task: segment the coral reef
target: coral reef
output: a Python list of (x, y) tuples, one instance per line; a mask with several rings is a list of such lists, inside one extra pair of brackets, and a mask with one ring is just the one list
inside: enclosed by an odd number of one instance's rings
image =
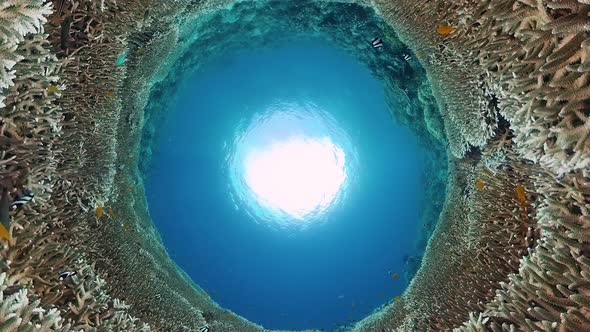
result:
[[(402, 301), (391, 306), (380, 320), (368, 320), (358, 325), (359, 331), (379, 327), (387, 330), (445, 330), (456, 328), (463, 321), (462, 331), (506, 330), (580, 331), (590, 328), (586, 284), (588, 273), (587, 255), (588, 239), (584, 232), (588, 225), (588, 162), (587, 99), (584, 92), (588, 85), (584, 72), (587, 31), (582, 25), (587, 21), (588, 5), (573, 1), (463, 1), (456, 4), (432, 2), (414, 2), (412, 12), (405, 5), (394, 8), (384, 1), (376, 3), (379, 11), (395, 25), (402, 40), (413, 40), (418, 51), (429, 55), (422, 59), (441, 105), (451, 149), (462, 164), (472, 159), (472, 165), (450, 177), (468, 179), (463, 183), (448, 184), (452, 188), (467, 188), (466, 193), (450, 192), (444, 209), (456, 213), (467, 208), (463, 215), (442, 215), (420, 271)], [(469, 112), (462, 112), (452, 106), (444, 108), (450, 98), (455, 98), (455, 90), (478, 95), (485, 101)], [(435, 28), (444, 24), (457, 28), (447, 36), (438, 35)], [(476, 124), (493, 134), (485, 141), (476, 142), (481, 133)], [(448, 73), (454, 69), (466, 78), (458, 80)], [(448, 105), (472, 105), (458, 98)], [(493, 109), (496, 121), (487, 121)], [(458, 126), (462, 129), (453, 134), (448, 131)], [(475, 119), (479, 123), (464, 126)], [(467, 143), (478, 147), (469, 149)]]
[[(170, 260), (149, 218), (143, 194), (142, 175), (137, 167), (140, 152), (145, 157), (152, 152), (139, 146), (148, 143), (158, 131), (141, 131), (163, 116), (155, 110), (167, 106), (148, 102), (151, 94), (164, 94), (172, 75), (197, 69), (205, 58), (246, 44), (242, 39), (218, 36), (250, 36), (250, 47), (270, 47), (284, 41), (269, 33), (287, 24), (294, 36), (322, 36), (359, 58), (385, 85), (393, 119), (411, 128), (433, 152), (433, 159), (442, 160), (441, 144), (450, 152), (446, 202), (427, 246), (422, 265), (404, 295), (350, 328), (359, 331), (413, 331), (436, 330), (476, 331), (584, 331), (590, 329), (590, 200), (589, 41), (590, 4), (582, 0), (507, 0), (462, 1), (358, 0), (376, 11), (346, 2), (271, 2), (266, 8), (263, 2), (203, 1), (93, 0), (0, 0), (0, 184), (13, 197), (30, 188), (35, 194), (35, 202), (10, 212), (10, 240), (0, 239), (0, 330), (81, 331), (105, 330), (134, 331), (259, 331), (264, 329), (218, 306)], [(382, 54), (376, 55), (366, 41), (381, 34), (386, 42)], [(198, 57), (187, 56), (186, 47), (198, 47)], [(443, 181), (437, 174), (429, 187), (440, 188)], [(411, 54), (411, 61), (404, 60), (403, 54)]]
[(29, 1), (9, 0), (5, 0), (0, 3), (0, 73), (0, 107), (5, 107), (3, 103), (5, 96), (2, 90), (12, 86), (15, 75), (14, 65), (24, 58), (16, 52), (18, 45), (23, 42), (23, 37), (30, 33), (38, 33), (43, 31), (42, 25), (46, 22), (46, 17), (51, 11), (51, 4), (45, 3), (41, 0)]

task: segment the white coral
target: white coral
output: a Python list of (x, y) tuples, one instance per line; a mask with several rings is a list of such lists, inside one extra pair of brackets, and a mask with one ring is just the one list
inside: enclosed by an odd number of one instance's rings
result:
[(57, 309), (53, 308), (46, 310), (40, 306), (40, 300), (31, 301), (27, 289), (22, 289), (8, 296), (3, 296), (8, 284), (8, 280), (6, 272), (0, 274), (0, 331), (11, 331), (30, 330), (30, 326), (35, 326), (35, 331), (55, 331), (61, 328), (63, 319)]
[(18, 45), (23, 41), (24, 36), (30, 33), (41, 32), (47, 16), (52, 12), (52, 6), (50, 2), (46, 3), (42, 0), (0, 0), (0, 107), (4, 107), (4, 97), (2, 90), (12, 85), (15, 77), (12, 67), (23, 58), (15, 53)]

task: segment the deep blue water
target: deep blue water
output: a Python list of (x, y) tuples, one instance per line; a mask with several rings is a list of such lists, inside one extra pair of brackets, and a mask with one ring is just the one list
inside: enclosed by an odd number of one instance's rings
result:
[[(380, 83), (373, 79), (367, 69), (346, 53), (317, 41), (306, 41), (275, 49), (228, 54), (214, 60), (169, 94), (179, 94), (178, 102), (161, 125), (159, 147), (153, 158), (153, 167), (146, 185), (150, 213), (172, 258), (222, 306), (268, 328), (295, 329), (311, 328), (331, 330), (334, 326), (361, 319), (382, 304), (401, 294), (407, 285), (403, 278), (404, 256), (416, 254), (414, 242), (418, 234), (418, 204), (420, 192), (421, 156), (415, 137), (405, 128), (396, 126), (388, 113)], [(243, 208), (236, 211), (231, 198), (228, 177), (223, 166), (226, 158), (224, 144), (232, 141), (236, 125), (277, 99), (291, 101), (310, 101), (329, 112), (348, 134), (358, 153), (358, 173), (341, 206), (330, 212), (325, 223), (299, 232), (280, 231), (252, 221)], [(398, 272), (400, 277), (393, 280), (390, 274)]]

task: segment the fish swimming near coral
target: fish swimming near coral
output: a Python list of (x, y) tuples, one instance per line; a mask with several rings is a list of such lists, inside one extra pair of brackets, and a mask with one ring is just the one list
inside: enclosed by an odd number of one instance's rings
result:
[(100, 204), (98, 204), (95, 210), (95, 213), (96, 217), (101, 218), (103, 214), (103, 211), (104, 207)]
[(485, 185), (483, 181), (481, 179), (477, 179), (475, 183), (475, 185), (478, 190), (482, 190), (483, 189)]
[(376, 49), (380, 49), (383, 45), (383, 43), (382, 39), (375, 37), (372, 41), (372, 47)]
[(10, 240), (10, 236), (9, 229), (10, 225), (9, 206), (9, 195), (7, 189), (3, 188), (2, 192), (2, 196), (0, 198), (0, 237), (6, 240)]
[(397, 301), (401, 300), (401, 296), (396, 296), (395, 295), (394, 300)]
[(50, 93), (55, 93), (59, 91), (59, 89), (54, 85), (52, 84), (47, 87), (47, 91)]
[(446, 25), (439, 25), (438, 27), (437, 25), (436, 32), (441, 36), (446, 36), (452, 33), (455, 29), (454, 27)]
[(128, 51), (126, 50), (122, 52), (116, 60), (115, 63), (116, 66), (121, 66), (126, 62)]
[(77, 272), (75, 271), (65, 271), (58, 274), (58, 280), (62, 282), (66, 281), (70, 281), (74, 283), (76, 286), (79, 282), (79, 280), (77, 276)]
[(66, 272), (61, 272), (58, 276), (58, 280), (61, 281), (63, 281), (77, 274), (77, 272), (73, 271), (74, 272), (64, 271)]
[(515, 189), (516, 195), (517, 198), (520, 203), (520, 204), (524, 204), (526, 201), (526, 195), (524, 187), (520, 184), (517, 184)]
[(390, 276), (392, 276), (392, 280), (394, 280), (398, 277), (398, 273), (394, 273)]
[(34, 193), (30, 190), (25, 188), (22, 194), (17, 196), (11, 205), (11, 209), (16, 209), (20, 208), (24, 205), (32, 201), (34, 197)]

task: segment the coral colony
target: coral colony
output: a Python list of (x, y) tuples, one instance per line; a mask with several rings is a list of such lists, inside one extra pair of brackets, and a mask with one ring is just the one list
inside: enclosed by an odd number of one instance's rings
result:
[[(340, 34), (359, 39), (349, 48), (370, 65), (392, 53), (391, 28), (409, 48), (390, 57), (392, 66), (417, 62), (425, 68), (436, 102), (427, 107), (422, 93), (384, 83), (394, 96), (422, 101), (392, 112), (395, 117), (444, 143), (450, 158), (446, 201), (417, 273), (406, 292), (348, 329), (356, 331), (590, 331), (590, 20), (587, 0), (484, 0), (480, 1), (404, 0), (358, 0), (378, 13), (349, 20), (345, 16), (313, 21), (326, 7), (324, 1), (277, 1), (272, 8), (285, 7), (281, 20), (310, 32), (337, 26), (328, 37), (338, 42)], [(152, 86), (165, 78), (170, 66), (181, 57), (182, 49), (196, 39), (215, 37), (215, 25), (256, 22), (256, 7), (247, 2), (231, 7), (231, 1), (89, 0), (0, 0), (0, 185), (10, 204), (19, 199), (18, 208), (7, 210), (0, 239), (0, 331), (260, 331), (264, 329), (216, 305), (198, 285), (194, 285), (169, 259), (147, 214), (136, 158), (145, 107)], [(382, 33), (346, 34), (368, 21), (385, 23)], [(212, 30), (189, 33), (191, 23), (207, 17)], [(341, 3), (330, 8), (347, 8), (339, 14), (351, 16), (360, 5)], [(220, 36), (205, 54), (213, 55), (226, 49)], [(290, 14), (303, 16), (309, 20), (291, 24)], [(232, 14), (233, 20), (216, 19), (218, 13)], [(375, 51), (371, 42), (377, 36), (383, 44)]]

